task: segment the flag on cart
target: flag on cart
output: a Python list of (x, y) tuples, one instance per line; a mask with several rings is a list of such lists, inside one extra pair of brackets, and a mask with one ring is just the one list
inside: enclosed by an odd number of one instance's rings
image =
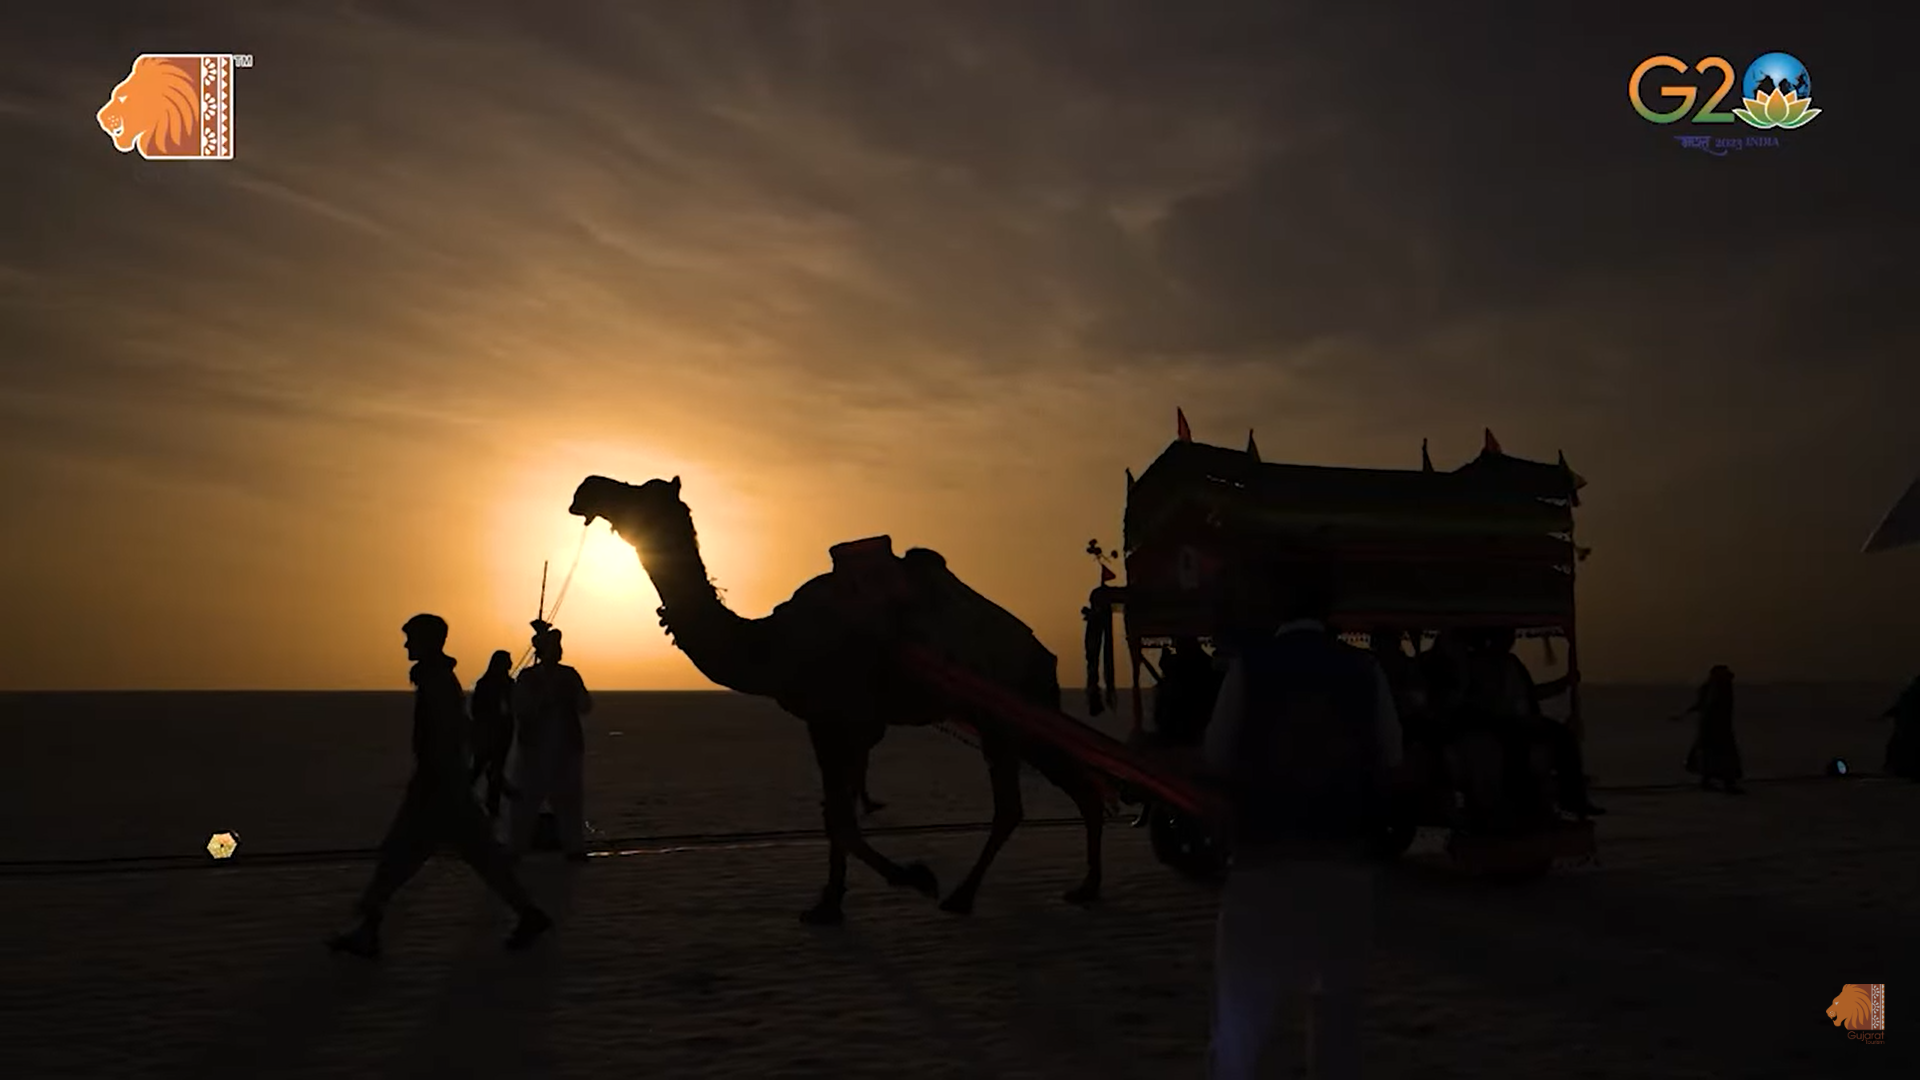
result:
[(1177, 439), (1183, 442), (1190, 442), (1192, 438), (1191, 429), (1182, 409), (1176, 407)]
[(1101, 568), (1100, 580), (1103, 585), (1117, 580), (1117, 576), (1111, 568), (1103, 564)]
[(1504, 453), (1492, 430), (1488, 427), (1484, 432), (1483, 453), (1498, 454)]

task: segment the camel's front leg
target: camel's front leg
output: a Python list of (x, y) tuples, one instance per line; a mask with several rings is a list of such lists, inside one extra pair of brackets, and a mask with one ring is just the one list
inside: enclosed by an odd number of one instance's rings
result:
[(993, 805), (993, 814), (989, 835), (974, 867), (963, 881), (940, 905), (942, 910), (958, 914), (971, 914), (976, 895), (993, 860), (1023, 820), (1024, 813), (1020, 781), (1020, 760), (1013, 746), (983, 736), (981, 747), (988, 765)]
[(847, 863), (846, 848), (832, 838), (832, 830), (829, 826), (829, 868), (827, 884), (822, 888), (819, 900), (815, 905), (803, 911), (800, 916), (801, 922), (812, 925), (839, 925), (844, 919), (842, 904), (846, 889), (846, 875)]
[(843, 920), (842, 902), (846, 891), (847, 851), (835, 826), (837, 814), (836, 807), (843, 795), (846, 771), (842, 763), (839, 744), (814, 725), (809, 724), (809, 731), (822, 781), (822, 807), (824, 829), (829, 849), (828, 878), (815, 905), (803, 911), (799, 917), (803, 923), (814, 925), (839, 925)]
[(1098, 785), (1076, 769), (1070, 769), (1057, 775), (1049, 775), (1048, 779), (1073, 799), (1082, 818), (1085, 831), (1087, 870), (1081, 884), (1063, 895), (1067, 902), (1077, 904), (1091, 903), (1099, 899), (1103, 874), (1102, 836), (1105, 819), (1105, 801)]
[(874, 850), (861, 834), (855, 812), (868, 751), (866, 745), (841, 739), (810, 725), (823, 783), (823, 817), (829, 845), (829, 876), (818, 902), (800, 915), (803, 922), (816, 925), (838, 925), (844, 918), (842, 903), (846, 889), (846, 868), (849, 853), (870, 866), (891, 885), (911, 887), (928, 896), (937, 895), (937, 882), (931, 869), (919, 863), (900, 866)]
[(862, 760), (857, 787), (859, 804), (864, 815), (870, 815), (879, 810), (884, 809), (887, 804), (872, 797), (868, 786), (868, 772), (870, 765), (870, 752)]

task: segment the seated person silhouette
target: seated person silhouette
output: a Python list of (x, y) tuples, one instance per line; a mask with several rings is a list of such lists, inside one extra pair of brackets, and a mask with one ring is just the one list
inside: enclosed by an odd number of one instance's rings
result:
[(1426, 742), (1423, 725), (1426, 702), (1421, 667), (1418, 659), (1405, 651), (1403, 644), (1408, 635), (1406, 631), (1396, 628), (1380, 628), (1369, 633), (1369, 651), (1387, 678), (1401, 724), (1405, 743)]
[(1477, 723), (1500, 738), (1506, 747), (1510, 782), (1523, 781), (1532, 771), (1528, 763), (1534, 750), (1545, 751), (1554, 780), (1553, 799), (1561, 810), (1581, 818), (1606, 813), (1591, 802), (1587, 793), (1583, 758), (1578, 740), (1567, 726), (1544, 716), (1539, 702), (1564, 692), (1572, 685), (1570, 676), (1537, 686), (1525, 665), (1512, 651), (1518, 637), (1511, 628), (1497, 628), (1477, 633), (1473, 642), (1464, 710), (1469, 723)]
[(1162, 653), (1160, 679), (1154, 689), (1153, 722), (1156, 743), (1169, 746), (1197, 746), (1209, 721), (1221, 679), (1212, 658), (1194, 637), (1179, 637)]

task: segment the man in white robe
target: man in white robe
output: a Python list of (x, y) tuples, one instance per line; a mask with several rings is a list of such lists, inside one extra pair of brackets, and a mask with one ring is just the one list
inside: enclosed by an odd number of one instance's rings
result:
[(551, 805), (559, 843), (568, 860), (585, 862), (584, 773), (584, 737), (581, 718), (592, 710), (592, 700), (577, 670), (563, 663), (562, 633), (543, 621), (535, 621), (534, 643), (536, 662), (516, 678), (512, 698), (516, 735), (513, 769), (515, 793), (509, 818), (511, 850), (522, 855), (531, 848), (536, 825), (544, 806)]

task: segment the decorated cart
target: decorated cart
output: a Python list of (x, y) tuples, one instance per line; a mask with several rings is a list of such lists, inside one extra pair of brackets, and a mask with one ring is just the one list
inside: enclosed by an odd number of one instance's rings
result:
[[(1450, 472), (1435, 470), (1423, 445), (1420, 469), (1357, 469), (1262, 462), (1250, 433), (1245, 450), (1193, 442), (1182, 414), (1179, 437), (1136, 479), (1128, 472), (1123, 551), (1109, 554), (1090, 544), (1103, 563), (1103, 584), (1091, 593), (1086, 614), (1089, 708), (1097, 714), (1116, 704), (1115, 643), (1124, 640), (1131, 673), (1131, 722), (1137, 740), (1146, 717), (1142, 675), (1160, 681), (1146, 653), (1185, 637), (1218, 645), (1230, 626), (1273, 626), (1274, 584), (1305, 566), (1337, 565), (1340, 580), (1335, 629), (1347, 634), (1405, 630), (1419, 640), (1455, 628), (1510, 628), (1524, 636), (1560, 639), (1568, 666), (1568, 722), (1577, 738), (1581, 729), (1575, 601), (1576, 567), (1586, 552), (1573, 539), (1573, 513), (1583, 481), (1564, 461), (1534, 462), (1505, 454), (1489, 430), (1480, 455)], [(1593, 831), (1582, 822), (1531, 831), (1523, 840), (1475, 837), (1455, 827), (1449, 840), (1454, 853), (1491, 869), (1540, 870), (1558, 859), (1592, 855)], [(1207, 825), (1168, 809), (1153, 819), (1155, 844), (1163, 859), (1193, 873), (1205, 874), (1224, 863)], [(1403, 851), (1418, 825), (1455, 825), (1455, 791), (1435, 781), (1414, 797), (1388, 848)], [(1105, 562), (1110, 556), (1124, 559), (1124, 584)]]

